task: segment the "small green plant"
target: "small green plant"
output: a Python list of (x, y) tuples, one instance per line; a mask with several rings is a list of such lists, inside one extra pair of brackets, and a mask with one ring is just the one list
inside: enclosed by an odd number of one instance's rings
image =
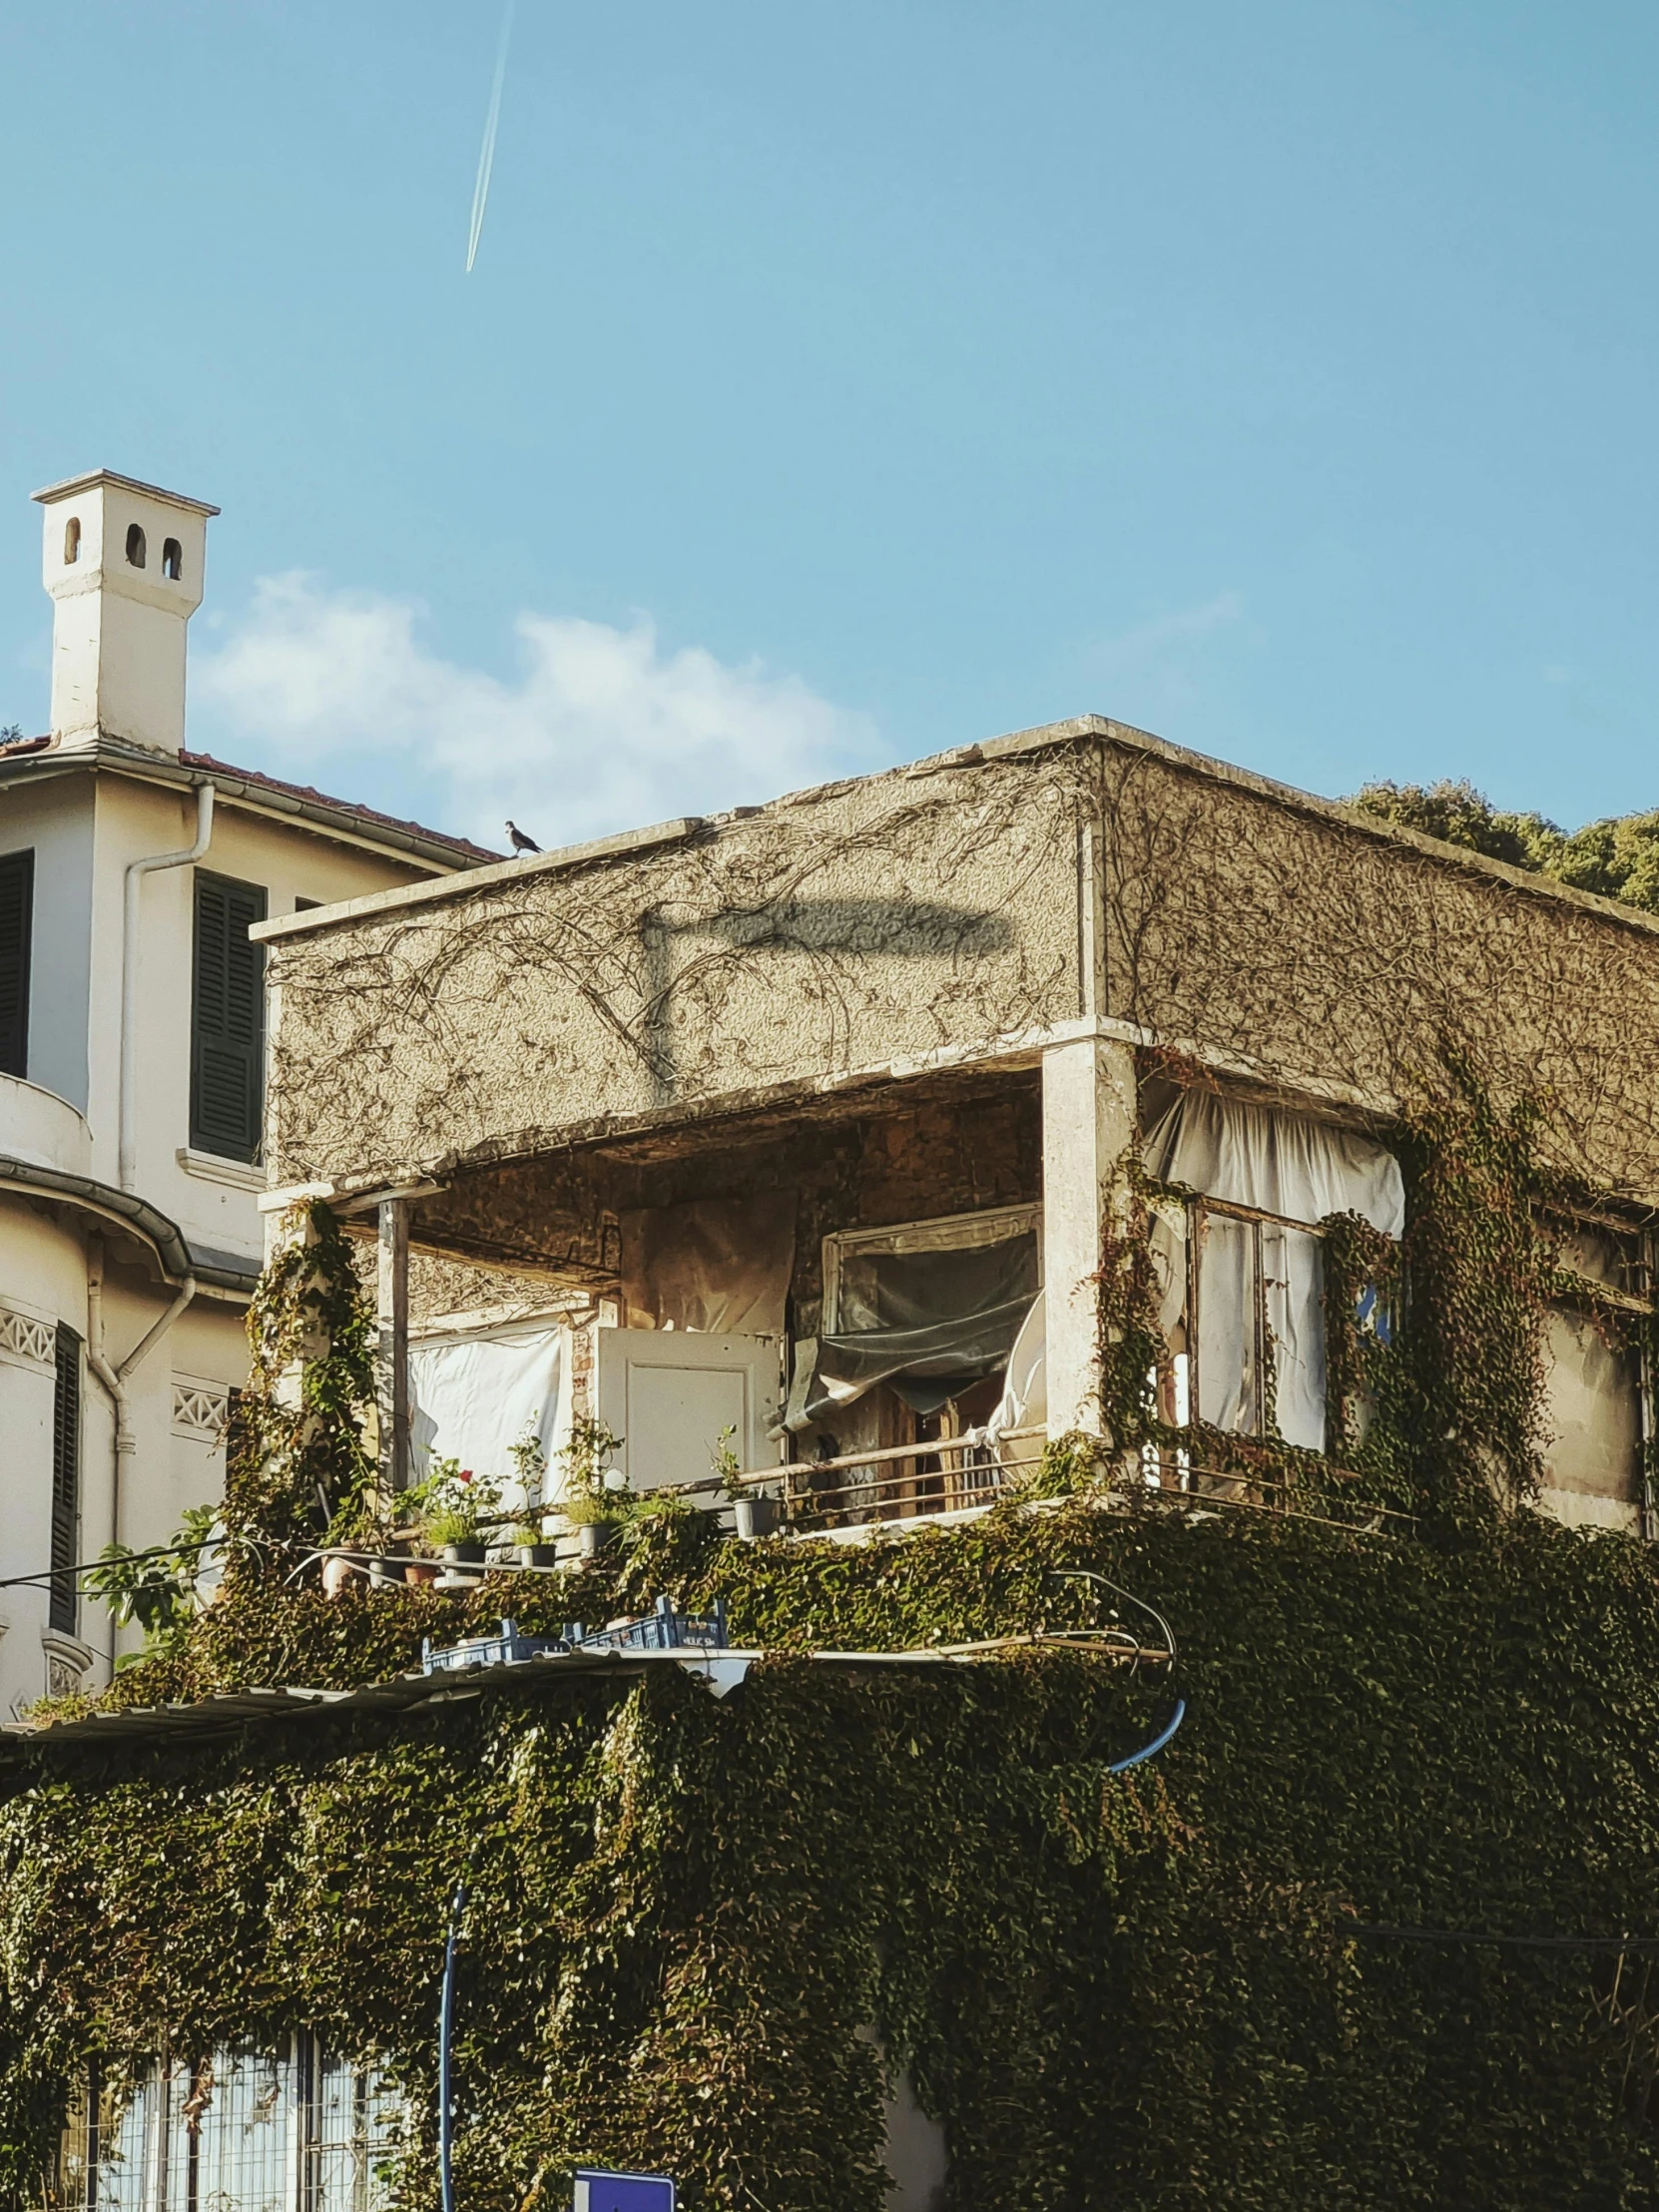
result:
[(578, 1414), (573, 1421), (570, 1439), (559, 1454), (564, 1480), (558, 1507), (572, 1525), (624, 1522), (634, 1516), (639, 1504), (622, 1471), (610, 1463), (623, 1442), (606, 1424), (590, 1415)]
[(743, 1470), (741, 1458), (736, 1449), (735, 1440), (738, 1432), (735, 1424), (730, 1424), (721, 1430), (710, 1451), (711, 1471), (720, 1479), (722, 1496), (735, 1500), (745, 1492), (735, 1479)]
[(124, 1666), (139, 1658), (172, 1654), (183, 1647), (190, 1623), (199, 1608), (197, 1586), (204, 1556), (215, 1545), (219, 1508), (211, 1504), (190, 1508), (167, 1547), (137, 1551), (125, 1545), (108, 1545), (85, 1577), (88, 1589), (107, 1602), (118, 1627), (136, 1621), (146, 1634), (143, 1652), (125, 1654), (119, 1663)]
[(544, 1534), (539, 1526), (529, 1523), (522, 1523), (514, 1527), (510, 1533), (510, 1541), (515, 1545), (522, 1547), (539, 1546), (546, 1541)]
[(526, 1513), (535, 1511), (543, 1503), (543, 1488), (547, 1467), (547, 1452), (539, 1434), (539, 1411), (530, 1417), (524, 1433), (518, 1441), (508, 1447), (508, 1455), (513, 1464), (514, 1475), (522, 1487)]
[(401, 1494), (397, 1500), (398, 1518), (417, 1520), (428, 1539), (440, 1545), (477, 1541), (483, 1524), (496, 1518), (501, 1502), (501, 1483), (461, 1467), (457, 1456), (433, 1457), (426, 1480)]

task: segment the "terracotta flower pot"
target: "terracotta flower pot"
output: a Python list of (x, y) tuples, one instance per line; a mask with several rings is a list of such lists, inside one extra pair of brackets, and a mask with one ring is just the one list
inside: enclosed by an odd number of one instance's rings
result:
[(404, 1568), (404, 1578), (407, 1584), (419, 1586), (428, 1585), (435, 1581), (440, 1570), (437, 1562), (425, 1560), (409, 1561)]

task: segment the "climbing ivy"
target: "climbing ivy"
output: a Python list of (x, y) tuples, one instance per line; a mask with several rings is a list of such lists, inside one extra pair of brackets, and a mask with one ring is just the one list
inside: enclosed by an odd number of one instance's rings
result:
[[(877, 2212), (884, 2084), (902, 2068), (951, 2143), (950, 2212), (1026, 2203), (1114, 2211), (1594, 2212), (1659, 2204), (1659, 2021), (1597, 1952), (1386, 1941), (1377, 1928), (1590, 1937), (1659, 1933), (1659, 1603), (1641, 1546), (1559, 1529), (1520, 1502), (1537, 1474), (1540, 1318), (1559, 1291), (1528, 1119), (1454, 1077), (1399, 1132), (1410, 1222), (1401, 1258), (1351, 1217), (1325, 1225), (1333, 1423), (1347, 1475), (1274, 1439), (1201, 1438), (1312, 1504), (1308, 1518), (1250, 1512), (1125, 1478), (1176, 1437), (1157, 1422), (1144, 1191), (1101, 1270), (1109, 1437), (1051, 1448), (1046, 1487), (963, 1526), (858, 1542), (721, 1539), (709, 1514), (641, 1518), (578, 1572), (460, 1594), (354, 1585), (336, 1599), (285, 1580), (296, 1548), (363, 1491), (369, 1336), (343, 1244), (324, 1216), (284, 1252), (261, 1298), (255, 1394), (229, 1483), (241, 1564), (181, 1644), (123, 1671), (112, 1708), (277, 1681), (343, 1688), (385, 1679), (510, 1608), (528, 1631), (637, 1610), (665, 1589), (695, 1608), (725, 1598), (736, 1637), (770, 1654), (724, 1702), (688, 1676), (560, 1679), (397, 1715), (321, 1708), (195, 1746), (37, 1741), (4, 1770), (0, 1846), (0, 2131), (7, 2202), (36, 2205), (73, 2080), (94, 2059), (118, 2081), (153, 2057), (308, 2028), (391, 2069), (409, 2091), (412, 2137), (399, 2195), (420, 2212), (432, 2204), (433, 2033), (446, 1897), (479, 1846), (459, 1986), (460, 2201), (483, 2212), (561, 2212), (579, 2159), (674, 2170), (691, 2212)], [(1140, 1682), (1063, 1650), (884, 1670), (822, 1662), (814, 1651), (910, 1649), (1098, 1620), (1111, 1595), (1063, 1573), (1084, 1567), (1155, 1601), (1181, 1645), (1179, 1683)], [(1157, 1764), (1114, 1776), (1110, 1764), (1162, 1718), (1172, 1686), (1188, 1698), (1189, 1721)], [(1312, 1511), (1342, 1487), (1417, 1513), (1369, 1535)], [(300, 1345), (328, 1372), (292, 1395)]]
[(374, 1469), (363, 1439), (363, 1416), (375, 1397), (373, 1323), (357, 1283), (348, 1241), (330, 1209), (319, 1201), (289, 1211), (275, 1255), (262, 1278), (249, 1313), (250, 1382), (239, 1408), (238, 1431), (228, 1465), (224, 1518), (233, 1543), (233, 1573), (245, 1557), (237, 1540), (277, 1541), (352, 1525), (362, 1514)]

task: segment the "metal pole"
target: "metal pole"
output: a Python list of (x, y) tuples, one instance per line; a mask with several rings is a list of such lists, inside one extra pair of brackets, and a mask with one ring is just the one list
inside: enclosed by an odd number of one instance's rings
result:
[(461, 1920), (467, 1897), (467, 1882), (472, 1862), (469, 1858), (467, 1869), (459, 1879), (451, 1900), (440, 2005), (439, 2040), (439, 2151), (442, 2212), (455, 2212), (451, 2160), (453, 2121), (451, 2075), (451, 2058), (454, 2014), (455, 1965)]
[(380, 1443), (379, 1460), (383, 1508), (389, 1511), (391, 1499), (409, 1486), (408, 1332), (408, 1200), (394, 1197), (383, 1200), (378, 1208), (377, 1298)]

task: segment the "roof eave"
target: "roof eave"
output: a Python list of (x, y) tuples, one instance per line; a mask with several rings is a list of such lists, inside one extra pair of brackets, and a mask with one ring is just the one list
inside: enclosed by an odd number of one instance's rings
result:
[(240, 778), (233, 770), (198, 768), (172, 757), (102, 738), (97, 745), (83, 750), (55, 749), (0, 759), (0, 783), (50, 780), (53, 776), (74, 772), (112, 772), (191, 791), (211, 782), (221, 799), (252, 812), (298, 822), (350, 844), (410, 855), (443, 874), (463, 872), (484, 864), (458, 852), (444, 840), (424, 837), (416, 830), (372, 822), (348, 807), (334, 807)]

